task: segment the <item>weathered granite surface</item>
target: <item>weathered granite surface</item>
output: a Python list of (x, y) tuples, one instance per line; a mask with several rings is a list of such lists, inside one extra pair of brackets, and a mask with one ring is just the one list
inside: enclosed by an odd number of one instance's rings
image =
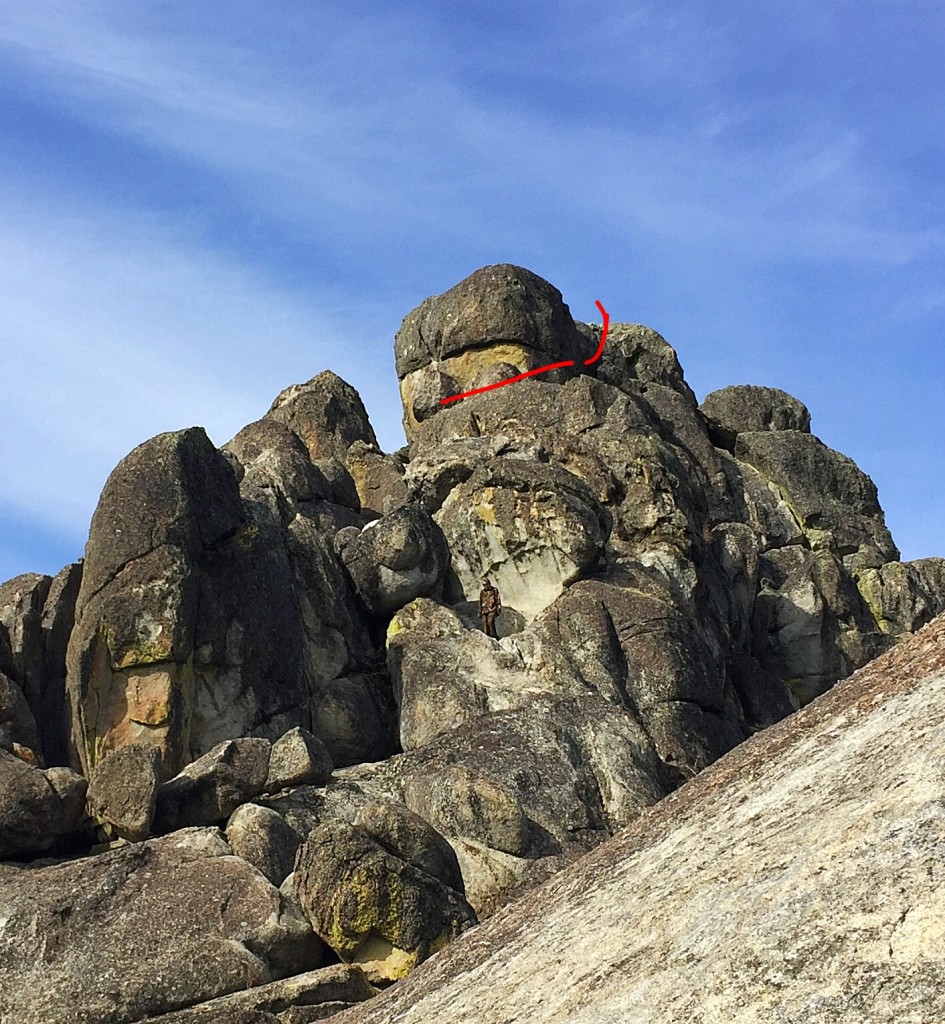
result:
[(641, 816), (620, 835), (456, 942), (391, 991), (336, 1018), (338, 1024), (411, 1024), (415, 1022), (495, 1024), (647, 1021), (651, 1024), (848, 1024), (939, 1021), (945, 1017), (945, 892), (941, 854), (945, 846), (945, 779), (940, 762), (945, 735), (945, 620), (944, 616), (788, 719), (758, 734)]

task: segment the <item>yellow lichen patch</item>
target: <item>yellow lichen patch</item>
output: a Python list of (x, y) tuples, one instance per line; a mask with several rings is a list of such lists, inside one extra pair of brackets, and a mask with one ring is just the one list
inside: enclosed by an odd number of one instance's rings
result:
[(496, 511), (493, 503), (494, 493), (494, 488), (490, 487), (483, 490), (481, 499), (476, 506), (476, 513), (481, 521), (491, 524), (495, 524), (496, 520)]
[(249, 551), (253, 545), (259, 532), (259, 528), (257, 524), (253, 522), (249, 522), (244, 525), (235, 535), (234, 539), (237, 546), (243, 551)]
[(386, 633), (386, 640), (385, 645), (388, 647), (395, 636), (403, 631), (403, 626), (399, 617), (399, 614), (395, 614), (388, 627)]
[(497, 363), (507, 363), (517, 368), (520, 373), (542, 365), (539, 360), (539, 353), (525, 345), (512, 343), (498, 343), (479, 349), (471, 349), (443, 361), (440, 365), (442, 369), (456, 380), (462, 390), (469, 388), (477, 376), (484, 370)]
[(873, 570), (854, 577), (858, 589), (871, 614), (879, 629), (885, 632), (891, 632), (891, 625), (883, 614), (881, 602), (881, 589), (877, 586), (878, 580), (878, 574)]

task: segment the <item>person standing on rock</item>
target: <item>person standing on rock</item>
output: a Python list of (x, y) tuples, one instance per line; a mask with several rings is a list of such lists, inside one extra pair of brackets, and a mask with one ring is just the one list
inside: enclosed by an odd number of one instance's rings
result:
[(489, 579), (485, 577), (479, 599), (479, 613), (482, 630), (489, 637), (498, 639), (495, 624), (496, 619), (501, 609), (501, 597), (499, 591), (491, 583)]

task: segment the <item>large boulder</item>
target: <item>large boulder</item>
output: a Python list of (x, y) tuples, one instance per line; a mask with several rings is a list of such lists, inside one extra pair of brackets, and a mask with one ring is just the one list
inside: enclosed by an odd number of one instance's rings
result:
[(736, 436), (742, 432), (777, 431), (790, 430), (810, 433), (810, 412), (802, 402), (780, 389), (747, 385), (726, 387), (711, 393), (704, 400), (699, 409), (708, 422), (713, 438), (723, 447), (733, 451)]
[(356, 390), (331, 371), (324, 371), (304, 384), (287, 388), (274, 401), (265, 417), (284, 425), (302, 440), (312, 461), (333, 457), (344, 463), (349, 447), (356, 441), (362, 441), (377, 447), (377, 442), (362, 401)]
[(435, 405), (444, 394), (444, 381), (455, 382), (460, 391), (469, 390), (481, 373), (493, 364), (507, 364), (520, 373), (561, 362), (584, 360), (593, 354), (593, 348), (579, 332), (557, 288), (523, 268), (501, 264), (480, 269), (443, 294), (428, 298), (405, 318), (395, 340), (395, 359), (405, 413), (404, 422), (408, 439), (412, 439), (420, 420), (430, 417), (432, 393)]
[(748, 741), (537, 892), (456, 941), (423, 970), (338, 1020), (348, 1024), (420, 1024), (445, 1013), (454, 1024), (490, 1024), (518, 1020), (547, 1024), (636, 1020), (671, 1022), (697, 1019), (749, 1024), (759, 1021), (809, 1021), (818, 1024), (898, 1024), (901, 1020), (938, 1021), (945, 1017), (945, 975), (939, 953), (945, 898), (938, 874), (945, 827), (941, 804), (939, 757), (945, 720), (945, 617), (940, 619), (795, 715)]
[(312, 1024), (376, 995), (376, 991), (357, 966), (333, 964), (326, 967), (216, 998), (179, 1011), (148, 1019), (149, 1024)]
[(463, 894), (463, 878), (455, 853), (445, 838), (422, 817), (412, 811), (399, 799), (383, 794), (372, 796), (356, 784), (347, 781), (334, 783), (327, 788), (301, 787), (265, 800), (266, 807), (280, 815), (301, 841), (315, 829), (324, 826), (330, 830), (336, 822), (341, 822), (366, 832), (378, 843), (394, 856), (437, 879), (449, 888)]
[(66, 767), (55, 767), (43, 770), (22, 760), (4, 749), (0, 749), (0, 857), (34, 854), (48, 849), (60, 838), (76, 830), (85, 820), (86, 780)]
[(752, 652), (766, 669), (785, 682), (799, 703), (804, 704), (873, 659), (889, 646), (889, 638), (881, 633), (853, 578), (830, 552), (809, 550), (793, 545), (767, 552), (759, 560), (760, 588), (754, 603), (752, 625)]
[(150, 836), (161, 779), (161, 761), (159, 748), (149, 744), (135, 744), (112, 751), (93, 769), (87, 796), (89, 812), (95, 819), (105, 824), (119, 837), (132, 841), (142, 841)]
[(14, 746), (30, 751), (34, 759), (38, 760), (40, 748), (37, 725), (28, 703), (19, 686), (0, 671), (0, 748), (10, 752), (14, 751)]
[(559, 466), (517, 459), (497, 459), (478, 468), (468, 479), (453, 489), (435, 517), (449, 545), (453, 574), (448, 593), (452, 601), (477, 602), (484, 576), (488, 576), (500, 590), (504, 607), (530, 620), (561, 594), (564, 588), (596, 565), (609, 535), (610, 516), (584, 482)]
[(221, 742), (205, 755), (186, 767), (158, 790), (154, 828), (162, 833), (189, 826), (213, 824), (225, 819), (241, 804), (250, 800), (262, 791), (267, 779), (271, 746), (268, 739), (245, 737)]
[(296, 909), (286, 908), (279, 893), (259, 872), (233, 854), (216, 829), (197, 829), (70, 862), (29, 869), (0, 868), (0, 961), (4, 966), (4, 983), (0, 990), (0, 1017), (30, 1024), (125, 1024), (320, 967), (323, 950)]
[[(599, 360), (593, 367), (598, 379), (621, 389), (632, 389), (632, 382), (661, 385), (677, 391), (695, 404), (694, 396), (686, 383), (675, 351), (658, 332), (641, 324), (613, 323), (609, 325), (607, 340)], [(599, 329), (591, 334), (595, 344), (599, 342)]]
[(661, 761), (648, 737), (633, 714), (585, 691), (582, 696), (520, 692), (514, 708), (481, 714), (390, 762), (347, 769), (339, 774), (344, 782), (355, 783), (377, 797), (400, 800), (449, 840), (459, 859), (468, 900), (479, 914), (487, 914), (591, 849), (680, 783), (682, 775)]
[(244, 499), (263, 503), (271, 507), (283, 522), (291, 521), (300, 503), (331, 499), (334, 495), (329, 481), (313, 464), (301, 439), (287, 427), (275, 419), (265, 418), (249, 424), (224, 446), (223, 453), (234, 460), (240, 479), (240, 492)]
[[(392, 730), (386, 723), (387, 711), (393, 704), (377, 671), (384, 658), (372, 633), (369, 618), (338, 555), (337, 536), (360, 532), (366, 516), (354, 511), (360, 505), (352, 476), (333, 455), (310, 462), (308, 452), (298, 436), (269, 417), (243, 430), (225, 448), (241, 471), (240, 493), (265, 531), (284, 552), (289, 577), (284, 588), (298, 609), (287, 613), (290, 620), (296, 615), (301, 627), (294, 646), (301, 652), (301, 670), (306, 686), (305, 702), (296, 722), (286, 721), (286, 726), (312, 726), (326, 744), (334, 764), (385, 757), (392, 752)], [(353, 452), (375, 450), (359, 440), (351, 446)]]
[(313, 725), (326, 747), (333, 764), (338, 767), (385, 759), (397, 751), (396, 707), (387, 672), (372, 672), (340, 677), (321, 683), (318, 687), (312, 707)]
[(71, 714), (66, 697), (67, 655), (69, 640), (75, 624), (76, 605), (82, 580), (83, 562), (67, 564), (53, 579), (43, 606), (42, 621), (43, 638), (42, 705), (36, 712), (42, 747), (47, 763), (53, 765), (64, 765), (78, 763), (71, 728)]
[(280, 886), (292, 872), (297, 851), (303, 839), (275, 810), (253, 803), (241, 804), (232, 814), (226, 826), (226, 839), (234, 853), (253, 865), (274, 885)]
[(8, 643), (0, 644), (0, 671), (16, 682), (26, 699), (37, 723), (42, 720), (44, 639), (42, 624), (42, 612), (52, 581), (49, 576), (37, 574), (25, 574), (0, 584), (0, 628), (4, 633)]
[(110, 475), (92, 522), (68, 659), (68, 687), (79, 759), (87, 772), (112, 749), (137, 742), (155, 743), (161, 750), (166, 772), (172, 775), (222, 740), (260, 730), (272, 738), (307, 721), (309, 693), (304, 674), (303, 627), (283, 531), (263, 506), (242, 503), (234, 468), (198, 428), (158, 436), (135, 449)]
[(945, 610), (945, 558), (927, 558), (906, 563), (890, 562), (876, 568), (862, 570), (855, 575), (856, 583), (878, 626), (883, 632), (895, 636), (915, 632)]
[(450, 553), (441, 530), (423, 508), (415, 504), (410, 504), (368, 526), (342, 550), (342, 558), (362, 602), (373, 615), (384, 616), (389, 615), (415, 598), (435, 593), (441, 584), (448, 566)]
[(879, 567), (886, 562), (898, 560), (899, 554), (886, 527), (875, 485), (849, 458), (828, 448), (815, 436), (796, 430), (740, 432), (735, 441), (735, 458), (751, 465), (780, 490), (803, 528), (807, 541), (814, 550), (829, 550), (853, 570)]
[(397, 980), (476, 922), (475, 913), (460, 893), (384, 848), (363, 828), (338, 821), (312, 830), (300, 851), (295, 870), (295, 885), (305, 913), (316, 933), (345, 961), (360, 964), (370, 978), (380, 981)]
[(331, 778), (333, 764), (329, 753), (321, 738), (304, 729), (295, 727), (272, 744), (264, 788), (267, 793), (294, 786), (325, 783)]
[(345, 464), (355, 486), (361, 511), (373, 517), (380, 517), (394, 512), (407, 502), (407, 491), (404, 479), (404, 465), (397, 456), (381, 453), (376, 446), (357, 439), (350, 446), (345, 457)]

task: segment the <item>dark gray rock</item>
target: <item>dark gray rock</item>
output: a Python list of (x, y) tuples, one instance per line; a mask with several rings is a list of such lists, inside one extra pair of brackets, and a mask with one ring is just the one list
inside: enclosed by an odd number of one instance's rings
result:
[(156, 437), (131, 453), (110, 476), (93, 519), (68, 659), (68, 688), (74, 721), (73, 732), (82, 765), (89, 771), (110, 749), (145, 741), (161, 747), (166, 773), (172, 775), (222, 740), (256, 731), (273, 738), (308, 720), (303, 623), (284, 527), (265, 502), (241, 501), (235, 470), (197, 428)]
[(0, 961), (4, 966), (4, 984), (0, 990), (0, 1018), (37, 1024), (126, 1024), (320, 967), (321, 948), (313, 945), (308, 924), (284, 908), (279, 892), (262, 875), (232, 853), (216, 829), (201, 829), (129, 846), (97, 856), (49, 866), (0, 872), (0, 916), (7, 924), (0, 932)]
[(288, 522), (301, 502), (333, 499), (333, 492), (330, 483), (312, 463), (307, 450), (299, 437), (282, 424), (272, 419), (263, 419), (246, 426), (225, 446), (224, 451), (234, 456), (242, 469), (240, 492), (246, 498), (271, 504), (283, 522)]
[(53, 578), (42, 611), (43, 649), (42, 686), (42, 708), (37, 713), (40, 740), (47, 763), (55, 765), (78, 765), (79, 761), (71, 733), (71, 715), (66, 699), (67, 653), (69, 640), (75, 623), (76, 605), (83, 575), (83, 563), (79, 561), (66, 566)]
[(575, 358), (583, 352), (584, 343), (558, 290), (528, 270), (506, 263), (480, 269), (443, 294), (429, 298), (406, 317), (395, 339), (395, 355), (397, 374), (400, 379), (429, 364), (441, 362), (466, 350), (501, 344), (515, 344), (561, 360)]
[(927, 558), (906, 563), (891, 562), (874, 569), (866, 569), (856, 573), (856, 583), (878, 626), (883, 632), (895, 636), (917, 631), (945, 610), (945, 560), (938, 558)]
[(288, 787), (311, 784), (316, 785), (323, 784), (330, 779), (333, 767), (331, 757), (323, 741), (307, 730), (295, 728), (278, 739), (272, 746), (264, 791), (272, 792)]
[(306, 836), (313, 830), (323, 826), (330, 829), (335, 822), (343, 822), (368, 832), (374, 840), (390, 853), (462, 894), (463, 880), (455, 853), (447, 840), (424, 819), (406, 807), (401, 799), (370, 795), (354, 783), (336, 782), (326, 788), (303, 787), (268, 798), (266, 805), (285, 819), (286, 824), (298, 835)]
[(373, 518), (389, 515), (407, 503), (407, 490), (404, 481), (404, 467), (400, 460), (394, 456), (381, 453), (377, 448), (363, 441), (355, 440), (346, 453), (346, 467), (354, 482), (362, 512)]
[(158, 790), (161, 783), (161, 759), (159, 750), (155, 745), (138, 744), (120, 748), (110, 753), (94, 768), (89, 785), (87, 800), (90, 814), (99, 821), (110, 825), (118, 836), (134, 842), (142, 841), (149, 837), (155, 812)]
[(760, 560), (759, 571), (762, 583), (754, 605), (752, 628), (752, 652), (764, 668), (787, 685), (799, 703), (805, 704), (883, 652), (891, 640), (880, 632), (852, 577), (835, 558), (825, 551), (809, 551), (797, 545), (767, 552)]
[(246, 803), (238, 807), (231, 815), (226, 827), (226, 838), (234, 853), (253, 865), (276, 886), (280, 886), (292, 872), (296, 854), (303, 838), (286, 823), (285, 819), (272, 809), (252, 803)]
[(41, 756), (37, 727), (31, 710), (19, 686), (0, 671), (0, 748), (10, 752), (14, 751), (14, 744), (19, 748), (25, 748), (31, 752), (38, 763)]
[[(330, 490), (330, 501), (336, 505), (354, 512), (360, 512), (361, 504), (356, 483), (353, 476), (344, 463), (337, 458), (331, 457), (327, 457), (314, 460), (314, 466), (327, 482)], [(364, 521), (359, 519), (358, 526)]]
[(713, 436), (722, 447), (733, 450), (736, 436), (743, 432), (776, 431), (791, 430), (810, 433), (810, 413), (804, 404), (784, 391), (775, 388), (744, 385), (723, 388), (708, 395), (700, 406), (700, 411), (709, 423)]
[[(42, 625), (42, 611), (53, 580), (48, 576), (37, 574), (25, 574), (0, 584), (0, 625), (9, 643), (1, 645), (8, 653), (0, 649), (0, 669), (19, 686), (38, 724), (42, 720), (43, 700), (43, 673), (44, 639)], [(42, 749), (36, 750), (42, 757)]]
[(440, 587), (448, 566), (450, 552), (440, 529), (426, 511), (416, 504), (411, 504), (369, 525), (343, 548), (342, 558), (362, 602), (371, 613), (378, 616), (389, 615), (418, 596), (434, 594)]
[(49, 849), (57, 839), (76, 830), (85, 820), (86, 780), (66, 767), (55, 767), (44, 770), (27, 763), (6, 750), (0, 748), (0, 858), (35, 853)]
[(274, 401), (265, 417), (284, 425), (300, 438), (307, 450), (312, 461), (333, 457), (344, 463), (347, 452), (352, 443), (359, 440), (377, 447), (377, 442), (362, 401), (356, 390), (331, 371), (324, 371), (304, 384), (293, 386), (283, 391)]
[[(421, 422), (433, 419), (441, 398), (470, 390), (483, 374), (494, 375), (493, 367), (500, 366), (506, 375), (510, 366), (515, 374), (567, 361), (583, 362), (586, 345), (558, 291), (552, 285), (523, 268), (503, 264), (480, 269), (442, 295), (430, 297), (406, 317), (395, 339), (395, 359), (405, 413), (404, 425), (408, 439), (414, 439)], [(578, 372), (577, 366), (544, 374), (549, 379), (560, 379)]]
[(848, 458), (828, 448), (816, 437), (802, 432), (785, 430), (738, 433), (735, 447), (736, 458), (753, 466), (769, 481), (778, 487), (801, 524), (811, 548), (829, 550), (855, 570), (877, 567), (886, 562), (899, 560), (899, 554), (886, 527), (874, 482)]
[(357, 674), (330, 680), (321, 684), (313, 700), (312, 713), (314, 727), (328, 750), (333, 764), (338, 767), (383, 759), (392, 755), (398, 749), (396, 708), (389, 677), (386, 672)]
[(410, 390), (410, 406), (406, 414), (419, 423), (444, 409), (443, 400), (459, 393), (463, 390), (455, 379), (432, 365), (427, 365), (411, 373)]
[(241, 804), (250, 800), (262, 791), (267, 778), (271, 743), (266, 739), (245, 737), (221, 742), (205, 755), (183, 769), (181, 773), (159, 788), (154, 826), (156, 832), (163, 833), (190, 826), (214, 824), (225, 819)]
[(324, 1019), (341, 1010), (373, 997), (377, 993), (358, 967), (340, 964), (333, 965), (210, 1000), (177, 1012), (153, 1018), (153, 1024), (265, 1024), (303, 1024)]
[[(493, 711), (479, 716), (388, 763), (355, 767), (341, 773), (343, 780), (360, 786), (367, 792), (399, 799), (448, 839), (459, 859), (467, 898), (479, 914), (486, 915), (588, 851), (679, 784), (683, 776), (661, 762), (641, 725), (625, 710), (584, 690), (578, 698), (554, 693), (518, 693), (515, 710)], [(548, 686), (561, 677), (549, 671)], [(515, 693), (516, 681), (511, 680), (508, 693)]]
[[(695, 399), (686, 382), (675, 351), (656, 330), (640, 324), (612, 323), (609, 327), (607, 340), (599, 361), (592, 365), (598, 379), (623, 390), (636, 381), (646, 384), (658, 384), (679, 392), (695, 405)], [(599, 342), (600, 329), (594, 329), (591, 338), (595, 347)]]
[(353, 802), (351, 823), (367, 832), (390, 853), (428, 875), (437, 879), (449, 888), (464, 896), (463, 878), (455, 853), (446, 840), (422, 817), (401, 804), (386, 800), (366, 799)]

